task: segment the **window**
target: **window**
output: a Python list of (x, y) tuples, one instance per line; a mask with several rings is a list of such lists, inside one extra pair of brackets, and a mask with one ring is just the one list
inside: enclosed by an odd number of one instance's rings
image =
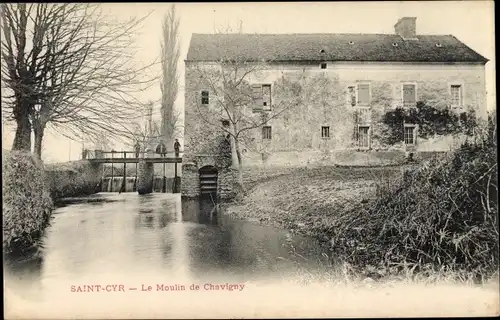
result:
[(403, 84), (402, 88), (403, 96), (403, 107), (414, 107), (416, 104), (416, 88), (415, 84)]
[(462, 98), (462, 86), (460, 85), (451, 85), (451, 102), (452, 106), (458, 107), (463, 105)]
[(258, 111), (262, 110), (269, 111), (271, 110), (271, 85), (269, 84), (255, 84), (257, 85), (252, 85), (252, 95), (254, 102), (254, 111)]
[(357, 104), (362, 105), (369, 105), (370, 103), (370, 85), (368, 84), (358, 84), (357, 89), (358, 89), (357, 96)]
[(370, 88), (370, 84), (366, 83), (360, 83), (360, 84), (348, 86), (347, 89), (347, 103), (353, 106), (369, 106), (371, 98), (370, 95), (371, 95)]
[(201, 101), (202, 105), (208, 105), (209, 103), (209, 91), (205, 90), (201, 91)]
[(348, 98), (348, 102), (351, 106), (355, 106), (356, 104), (356, 95), (355, 86), (349, 86), (347, 89)]
[(415, 145), (416, 141), (416, 125), (406, 124), (404, 126), (404, 141), (405, 145)]
[(359, 126), (358, 129), (358, 146), (361, 148), (369, 148), (370, 146), (370, 136), (369, 138), (370, 127), (368, 126)]
[(229, 127), (230, 123), (229, 120), (225, 119), (223, 119), (221, 120), (223, 127)]
[(262, 129), (262, 139), (266, 140), (270, 140), (271, 138), (271, 126), (264, 126)]
[(327, 63), (321, 63), (320, 68), (323, 69), (327, 69)]
[(325, 138), (330, 138), (330, 127), (328, 126), (322, 126), (321, 129), (321, 137), (327, 139)]

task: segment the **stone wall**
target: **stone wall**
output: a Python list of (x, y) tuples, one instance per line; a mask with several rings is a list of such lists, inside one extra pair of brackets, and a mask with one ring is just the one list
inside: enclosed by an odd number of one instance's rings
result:
[[(327, 69), (320, 69), (318, 64), (276, 64), (245, 78), (252, 84), (272, 84), (272, 108), (292, 100), (289, 94), (301, 96), (301, 103), (287, 110), (265, 124), (272, 127), (272, 136), (270, 140), (263, 140), (261, 127), (249, 130), (242, 137), (241, 153), (244, 167), (290, 167), (314, 165), (387, 165), (401, 163), (407, 152), (423, 151), (427, 153), (442, 152), (447, 144), (451, 149), (458, 144), (455, 136), (427, 139), (418, 139), (416, 149), (406, 150), (405, 144), (383, 145), (381, 136), (385, 125), (380, 121), (386, 112), (402, 105), (402, 86), (406, 83), (416, 84), (416, 99), (437, 108), (448, 108), (451, 103), (450, 85), (459, 84), (463, 87), (464, 110), (473, 109), (480, 118), (486, 117), (485, 65), (469, 64), (451, 64), (361, 63), (327, 62)], [(186, 64), (185, 81), (185, 143), (184, 164), (181, 174), (189, 176), (183, 178), (182, 194), (186, 196), (199, 194), (198, 169), (211, 158), (216, 157), (221, 140), (227, 135), (221, 123), (226, 116), (216, 100), (221, 98), (210, 92), (209, 105), (200, 105), (201, 90), (208, 90), (203, 82), (204, 76), (199, 72), (200, 64), (190, 62)], [(348, 87), (361, 82), (370, 85), (370, 103), (365, 108), (353, 107), (349, 104)], [(355, 130), (359, 124), (370, 125), (370, 150), (359, 149), (355, 136)], [(250, 122), (260, 123), (266, 116), (265, 112), (252, 113), (251, 108), (243, 109)], [(322, 126), (330, 127), (330, 137), (322, 137)], [(287, 90), (282, 86), (287, 82), (293, 90)], [(221, 68), (212, 64), (210, 68)], [(233, 163), (235, 158), (233, 147)]]
[(230, 168), (225, 168), (219, 172), (218, 177), (218, 197), (221, 199), (232, 199), (235, 195), (235, 191), (234, 184), (237, 180), (237, 176), (238, 172), (234, 169)]
[[(394, 147), (382, 145), (380, 137), (384, 125), (380, 122), (384, 112), (402, 105), (402, 84), (407, 83), (415, 84), (417, 101), (423, 101), (437, 108), (449, 107), (451, 99), (450, 88), (451, 84), (460, 84), (463, 88), (464, 109), (474, 109), (479, 116), (484, 117), (486, 113), (486, 97), (483, 65), (378, 63), (352, 63), (328, 62), (328, 68), (324, 71), (315, 64), (296, 65), (290, 64), (275, 65), (255, 76), (251, 74), (248, 78), (251, 83), (267, 83), (272, 85), (272, 100), (274, 104), (283, 99), (278, 83), (282, 77), (301, 84), (304, 100), (302, 104), (289, 110), (266, 124), (272, 127), (272, 140), (262, 140), (262, 128), (251, 129), (245, 138), (245, 146), (241, 147), (245, 165), (265, 165), (270, 162), (290, 162), (289, 153), (303, 154), (309, 153), (309, 161), (321, 160), (322, 154), (340, 150), (357, 149), (354, 134), (356, 123), (354, 114), (360, 109), (350, 106), (347, 95), (347, 86), (361, 82), (370, 84), (371, 99), (366, 117), (357, 120), (358, 124), (364, 123), (370, 125), (371, 148), (376, 151)], [(207, 90), (197, 71), (188, 63), (186, 69), (185, 114), (185, 143), (193, 153), (208, 153), (216, 147), (217, 141), (224, 133), (222, 129), (209, 126), (200, 117), (200, 90)], [(219, 124), (224, 115), (217, 107), (215, 97), (211, 96), (210, 105), (201, 107), (206, 109), (204, 114), (211, 123)], [(321, 138), (321, 126), (330, 126), (330, 138)], [(427, 143), (424, 151), (432, 151), (434, 145)], [(443, 147), (437, 146), (435, 151), (441, 151)], [(303, 76), (305, 80), (296, 80)], [(399, 149), (404, 150), (402, 144)], [(315, 159), (315, 152), (319, 158)]]
[(188, 198), (194, 198), (200, 196), (200, 186), (198, 168), (195, 163), (186, 163), (182, 165), (182, 170), (183, 180), (181, 184), (181, 196)]
[(153, 189), (153, 182), (154, 168), (153, 163), (147, 163), (144, 159), (140, 159), (138, 166), (137, 185), (137, 189), (140, 194), (152, 193)]

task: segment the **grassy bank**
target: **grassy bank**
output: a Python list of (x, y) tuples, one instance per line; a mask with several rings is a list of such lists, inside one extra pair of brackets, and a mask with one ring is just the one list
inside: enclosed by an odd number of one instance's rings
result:
[(14, 151), (4, 153), (3, 165), (3, 249), (5, 254), (14, 253), (22, 253), (35, 247), (43, 232), (49, 223), (53, 204), (50, 194), (45, 184), (45, 174), (43, 169), (43, 165), (30, 154)]
[(496, 131), (491, 131), (476, 143), (467, 143), (444, 159), (431, 161), (414, 167), (360, 168), (328, 168), (302, 169), (257, 183), (243, 200), (228, 206), (227, 211), (234, 216), (272, 225), (314, 237), (324, 242), (330, 247), (332, 259), (344, 266), (348, 273), (378, 278), (391, 276), (409, 278), (452, 278), (462, 280), (479, 281), (496, 273), (498, 269), (498, 216), (496, 142)]
[(229, 205), (226, 209), (231, 215), (253, 221), (286, 229), (302, 234), (317, 237), (324, 241), (330, 239), (325, 232), (334, 221), (338, 212), (355, 208), (364, 202), (368, 201), (375, 196), (376, 186), (379, 181), (386, 180), (398, 175), (406, 167), (400, 166), (366, 168), (361, 166), (352, 168), (327, 166), (312, 168), (298, 168), (274, 174), (269, 173), (257, 180), (251, 182), (250, 189), (247, 196), (240, 201)]

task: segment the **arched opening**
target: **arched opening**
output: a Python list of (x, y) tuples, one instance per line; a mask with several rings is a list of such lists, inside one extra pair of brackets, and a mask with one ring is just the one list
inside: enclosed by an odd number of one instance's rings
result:
[(200, 192), (201, 197), (209, 196), (213, 196), (212, 197), (216, 196), (217, 192), (217, 186), (218, 172), (216, 168), (212, 166), (205, 166), (199, 169)]

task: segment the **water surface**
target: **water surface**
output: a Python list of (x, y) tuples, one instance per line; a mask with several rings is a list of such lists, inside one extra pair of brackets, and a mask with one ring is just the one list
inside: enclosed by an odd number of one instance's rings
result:
[(143, 196), (133, 193), (113, 194), (108, 192), (84, 198), (82, 203), (74, 203), (55, 209), (53, 220), (43, 239), (43, 252), (41, 260), (20, 264), (11, 272), (17, 279), (13, 285), (17, 288), (22, 284), (21, 292), (42, 299), (55, 290), (70, 292), (72, 285), (122, 283), (132, 287), (139, 287), (145, 280), (161, 283), (242, 283), (258, 281), (272, 281), (289, 277), (305, 271), (320, 273), (326, 264), (322, 249), (317, 242), (307, 238), (293, 235), (286, 231), (233, 219), (216, 210), (215, 205), (210, 201), (182, 201), (179, 194), (152, 194)]

